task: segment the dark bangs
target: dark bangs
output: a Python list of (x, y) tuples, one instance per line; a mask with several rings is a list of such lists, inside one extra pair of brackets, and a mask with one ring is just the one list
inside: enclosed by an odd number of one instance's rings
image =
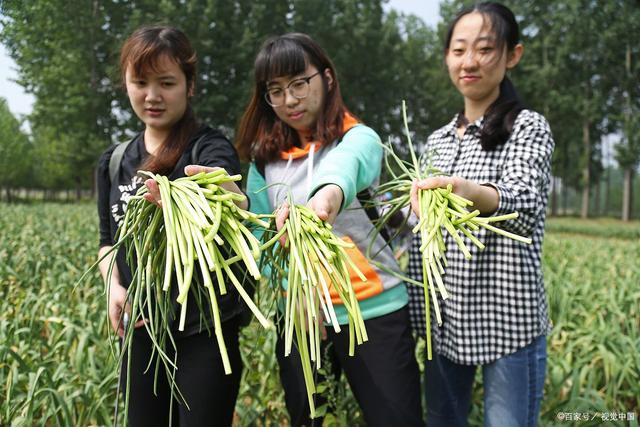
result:
[[(510, 79), (506, 75), (500, 85), (500, 93), (498, 97), (489, 107), (484, 114), (485, 120), (479, 136), (482, 148), (487, 151), (491, 151), (507, 141), (511, 134), (516, 117), (525, 107)], [(494, 2), (484, 2), (462, 10), (458, 14), (449, 27), (445, 41), (444, 50), (445, 55), (449, 49), (454, 29), (459, 20), (466, 15), (475, 12), (480, 13), (483, 18), (483, 25), (487, 26), (493, 35), (496, 45), (496, 53), (492, 61), (497, 61), (504, 55), (512, 51), (519, 42), (519, 27), (513, 12), (502, 4)]]
[(161, 72), (158, 65), (161, 60), (162, 59), (166, 58), (175, 63), (175, 61), (170, 54), (157, 46), (149, 46), (149, 49), (144, 50), (138, 54), (133, 53), (132, 58), (126, 65), (131, 66), (132, 75), (136, 77), (143, 77), (152, 74)]
[(123, 84), (125, 80), (126, 68), (131, 65), (133, 75), (139, 77), (152, 73), (160, 72), (158, 65), (161, 59), (167, 58), (178, 65), (185, 75), (188, 86), (192, 83), (195, 77), (197, 57), (186, 36), (180, 31), (170, 27), (153, 26), (155, 27), (144, 27), (135, 32), (124, 44), (121, 53), (120, 61)]
[(445, 39), (444, 48), (445, 53), (449, 49), (454, 29), (459, 20), (466, 15), (475, 12), (482, 14), (484, 23), (493, 35), (496, 43), (497, 51), (501, 54), (505, 45), (510, 52), (519, 42), (519, 27), (513, 13), (503, 5), (495, 2), (483, 2), (467, 8), (460, 11), (450, 25)]
[(481, 3), (475, 7), (475, 11), (481, 13), (486, 26), (488, 19), (488, 28), (495, 38), (496, 45), (498, 52), (503, 52), (505, 45), (510, 52), (519, 42), (519, 27), (513, 14), (505, 7), (499, 4)]
[[(343, 131), (343, 117), (347, 110), (342, 99), (338, 77), (333, 63), (318, 43), (304, 33), (288, 33), (283, 35), (270, 38), (264, 42), (257, 55), (254, 64), (254, 84), (252, 96), (239, 123), (236, 135), (236, 144), (240, 157), (247, 161), (256, 161), (259, 165), (277, 159), (280, 153), (302, 143), (296, 131), (278, 118), (274, 110), (266, 101), (264, 95), (268, 82), (276, 78), (300, 75), (311, 65), (318, 70), (326, 96), (323, 107), (314, 126), (311, 130), (313, 139), (323, 142), (331, 142), (341, 136)], [(333, 78), (333, 84), (329, 87), (325, 74), (328, 70)]]
[(292, 76), (304, 73), (308, 65), (308, 59), (303, 47), (296, 41), (282, 37), (266, 41), (265, 48), (260, 51), (256, 58), (254, 66), (255, 80), (261, 87), (262, 89), (266, 89), (268, 81), (278, 77), (287, 76)]
[(483, 29), (487, 29), (491, 35), (489, 39), (495, 43), (495, 50), (491, 62), (494, 63), (500, 60), (505, 53), (504, 49), (506, 44), (505, 39), (505, 34), (506, 32), (505, 27), (502, 21), (495, 18), (493, 14), (484, 13), (477, 11), (481, 14), (483, 22)]

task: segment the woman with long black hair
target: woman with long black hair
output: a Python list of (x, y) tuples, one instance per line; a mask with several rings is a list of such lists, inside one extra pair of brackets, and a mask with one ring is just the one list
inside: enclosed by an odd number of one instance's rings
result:
[[(481, 229), (477, 237), (487, 246), (482, 252), (469, 243), (472, 259), (466, 260), (449, 237), (448, 264), (443, 279), (451, 297), (440, 302), (443, 325), (432, 330), (436, 350), (432, 361), (426, 361), (425, 382), (428, 426), (466, 426), (470, 407), (472, 387), (477, 366), (482, 367), (483, 381), (485, 426), (534, 426), (537, 422), (544, 384), (546, 361), (546, 337), (551, 327), (542, 276), (541, 253), (550, 178), (550, 162), (554, 144), (548, 123), (543, 116), (524, 107), (506, 73), (518, 64), (523, 52), (516, 20), (512, 12), (501, 4), (488, 2), (478, 4), (459, 13), (451, 24), (445, 42), (445, 62), (452, 82), (464, 100), (463, 109), (452, 121), (429, 136), (425, 149), (436, 152), (433, 165), (449, 175), (414, 182), (411, 195), (413, 211), (419, 216), (417, 194), (419, 189), (453, 186), (453, 192), (472, 201), (484, 216), (518, 212), (518, 218), (501, 224), (502, 228), (533, 239), (530, 246)], [(421, 333), (425, 332), (423, 289), (409, 288), (412, 323)], [(422, 281), (420, 239), (416, 236), (410, 254), (410, 274), (417, 280)]]

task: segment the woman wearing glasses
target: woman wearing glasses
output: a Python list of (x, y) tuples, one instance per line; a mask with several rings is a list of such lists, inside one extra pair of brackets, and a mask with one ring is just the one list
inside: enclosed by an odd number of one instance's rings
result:
[[(333, 224), (334, 230), (340, 237), (353, 241), (358, 249), (350, 255), (369, 280), (363, 282), (352, 275), (352, 280), (365, 322), (369, 340), (356, 348), (355, 356), (348, 357), (349, 335), (346, 331), (338, 334), (328, 327), (323, 345), (331, 363), (335, 380), (343, 370), (361, 408), (367, 425), (376, 426), (400, 425), (407, 426), (422, 425), (418, 369), (414, 356), (414, 343), (409, 327), (407, 308), (407, 291), (403, 282), (367, 263), (363, 254), (368, 244), (372, 223), (360, 201), (379, 177), (382, 154), (379, 136), (349, 112), (342, 99), (335, 69), (331, 61), (319, 45), (306, 34), (292, 33), (266, 40), (255, 59), (253, 95), (240, 122), (236, 143), (240, 157), (252, 162), (247, 180), (247, 193), (250, 199), (251, 210), (257, 213), (270, 213), (279, 206), (278, 220), (281, 225), (289, 212), (284, 200), (290, 191), (296, 204), (307, 204), (323, 219)], [(287, 408), (293, 425), (322, 425), (322, 419), (310, 420), (301, 362), (294, 348), (290, 356), (284, 358), (284, 341), (279, 339), (276, 349)], [(391, 268), (398, 268), (388, 247), (375, 259)], [(343, 305), (336, 305), (339, 324), (347, 324), (347, 316)], [(380, 238), (374, 244), (374, 252), (384, 247), (386, 243)]]

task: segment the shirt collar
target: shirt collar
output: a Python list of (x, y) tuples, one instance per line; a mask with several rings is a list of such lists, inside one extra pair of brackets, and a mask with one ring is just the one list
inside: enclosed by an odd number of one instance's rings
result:
[[(296, 159), (307, 156), (312, 148), (316, 153), (322, 146), (322, 141), (310, 141), (305, 143), (305, 144), (302, 148), (294, 146), (287, 150), (281, 152), (280, 155), (281, 159), (286, 160), (291, 159)], [(346, 133), (347, 131), (359, 123), (356, 118), (349, 113), (345, 112), (343, 120), (343, 127), (342, 134)]]
[(454, 134), (456, 133), (458, 118), (460, 114), (461, 113), (457, 113), (453, 118), (446, 126), (445, 124), (445, 129), (446, 133), (450, 134)]
[[(456, 134), (459, 119), (462, 114), (462, 112), (456, 114), (450, 122), (445, 126), (447, 133)], [(472, 122), (469, 123), (467, 127), (468, 129), (471, 128), (481, 129), (484, 123), (484, 116), (481, 117)]]

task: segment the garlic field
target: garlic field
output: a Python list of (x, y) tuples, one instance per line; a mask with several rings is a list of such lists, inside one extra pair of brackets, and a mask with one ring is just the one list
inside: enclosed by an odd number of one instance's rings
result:
[[(117, 374), (106, 318), (106, 299), (98, 274), (74, 288), (82, 273), (96, 260), (98, 238), (96, 210), (94, 204), (0, 204), (0, 426), (113, 426)], [(554, 330), (548, 338), (548, 366), (540, 425), (595, 425), (637, 426), (640, 413), (640, 223), (622, 224), (614, 220), (589, 222), (564, 218), (548, 220), (544, 249), (544, 272)], [(287, 418), (278, 378), (274, 337), (253, 322), (242, 332), (242, 348), (245, 370), (236, 408), (236, 425), (287, 425)], [(332, 405), (319, 408), (320, 412), (327, 411), (325, 425), (362, 424), (356, 404), (343, 381), (336, 384), (320, 384), (319, 389), (327, 394)], [(476, 386), (471, 419), (473, 425), (481, 425), (481, 383)]]

